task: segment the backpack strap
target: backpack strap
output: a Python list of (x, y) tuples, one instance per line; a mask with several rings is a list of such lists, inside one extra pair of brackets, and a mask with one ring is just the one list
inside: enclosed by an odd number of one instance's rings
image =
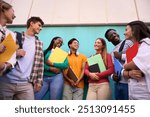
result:
[(22, 45), (23, 45), (22, 41), (23, 41), (22, 37), (22, 33), (18, 32), (14, 32), (16, 33), (16, 39), (18, 40), (16, 40), (18, 44), (20, 49), (22, 49)]
[(126, 38), (121, 44), (119, 50), (119, 52), (122, 52), (123, 49), (126, 41)]

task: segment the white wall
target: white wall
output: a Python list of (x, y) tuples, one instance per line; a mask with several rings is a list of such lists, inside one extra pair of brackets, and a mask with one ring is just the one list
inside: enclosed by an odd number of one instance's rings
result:
[(127, 23), (133, 20), (142, 20), (146, 22), (150, 23), (150, 16), (148, 12), (150, 8), (150, 0), (5, 0), (13, 5), (16, 15), (17, 16), (13, 24), (25, 24), (27, 20), (30, 16), (38, 16), (42, 18), (45, 23), (45, 24), (52, 25), (77, 25), (88, 24), (86, 25), (93, 24), (95, 25), (100, 24), (122, 24)]

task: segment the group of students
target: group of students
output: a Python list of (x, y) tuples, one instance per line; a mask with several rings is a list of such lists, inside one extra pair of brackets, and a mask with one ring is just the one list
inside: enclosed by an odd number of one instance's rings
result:
[[(112, 78), (115, 82), (115, 98), (118, 100), (129, 100), (127, 99), (134, 100), (149, 100), (150, 98), (150, 76), (149, 78), (150, 73), (149, 68), (150, 70), (150, 65), (148, 64), (150, 53), (149, 55), (150, 39), (150, 30), (143, 21), (133, 21), (129, 23), (128, 23), (124, 34), (125, 36), (125, 40), (121, 41), (120, 40), (119, 36), (116, 31), (117, 30), (111, 29), (107, 30), (105, 36), (115, 47), (112, 53), (112, 57), (114, 58), (114, 57), (118, 59), (122, 64), (123, 65), (123, 69), (121, 72), (121, 77), (119, 81), (118, 78), (118, 77), (116, 73), (114, 73), (112, 74)], [(127, 63), (127, 60), (126, 51), (135, 45), (136, 44), (138, 44), (138, 49), (137, 54), (133, 57), (131, 61)]]
[[(45, 95), (49, 92), (49, 100), (58, 100), (62, 99), (67, 100), (82, 100), (84, 92), (84, 74), (88, 79), (88, 90), (86, 100), (104, 100), (111, 99), (111, 89), (108, 77), (111, 76), (115, 83), (115, 99), (121, 100), (134, 99), (150, 99), (150, 65), (147, 63), (150, 57), (150, 53), (148, 51), (150, 47), (150, 31), (143, 21), (134, 21), (127, 24), (125, 34), (125, 40), (121, 41), (115, 29), (110, 29), (106, 31), (105, 36), (115, 47), (111, 54), (107, 53), (107, 48), (106, 41), (102, 38), (97, 38), (94, 45), (95, 53), (94, 55), (101, 54), (106, 70), (102, 72), (90, 72), (89, 67), (86, 56), (78, 52), (79, 44), (79, 40), (73, 38), (68, 41), (69, 52), (67, 57), (63, 63), (58, 63), (52, 62), (48, 59), (49, 57), (56, 47), (60, 48), (63, 43), (63, 39), (60, 37), (54, 37), (51, 41), (49, 47), (43, 52), (42, 48), (43, 44), (36, 35), (42, 30), (44, 23), (40, 17), (30, 17), (27, 22), (27, 30), (22, 33), (22, 37), (21, 41), (22, 45), (22, 48), (17, 48), (16, 51), (9, 60), (3, 63), (0, 63), (0, 99), (13, 100), (11, 99), (31, 100), (35, 99), (39, 100), (43, 99)], [(11, 5), (1, 0), (0, 1), (0, 10), (1, 14), (0, 19), (0, 54), (4, 52), (7, 48), (2, 44), (3, 40), (9, 34), (11, 34), (15, 42), (17, 42), (16, 33), (13, 32), (6, 28), (6, 24), (11, 24), (15, 18), (14, 11)], [(127, 63), (126, 60), (126, 50), (134, 45), (135, 42), (139, 43), (139, 47), (138, 52), (131, 62)], [(121, 73), (121, 78), (122, 79), (118, 80), (118, 75), (114, 73), (114, 68), (113, 59), (114, 57), (118, 59), (124, 67)], [(75, 81), (68, 77), (67, 73), (69, 67), (71, 67), (79, 80)]]

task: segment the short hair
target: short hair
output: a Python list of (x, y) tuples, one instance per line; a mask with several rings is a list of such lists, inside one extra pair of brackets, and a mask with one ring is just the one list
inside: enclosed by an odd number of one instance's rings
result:
[(35, 22), (40, 22), (42, 25), (43, 27), (44, 23), (40, 17), (32, 17), (28, 19), (27, 24), (27, 28), (31, 27), (30, 26), (31, 21), (32, 22), (37, 23)]
[(108, 33), (111, 31), (117, 31), (114, 29), (108, 29), (105, 34), (105, 38), (108, 39)]
[(69, 45), (72, 44), (73, 41), (77, 41), (79, 44), (79, 41), (75, 38), (73, 38), (68, 41), (68, 46), (70, 49), (70, 46)]
[(0, 0), (0, 12), (4, 12), (5, 10), (9, 10), (11, 8), (13, 8), (11, 7), (13, 6), (8, 3), (2, 0)]

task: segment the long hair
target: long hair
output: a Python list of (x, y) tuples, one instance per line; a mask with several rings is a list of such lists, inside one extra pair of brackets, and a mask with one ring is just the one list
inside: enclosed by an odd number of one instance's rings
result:
[(46, 55), (48, 51), (50, 51), (53, 47), (53, 45), (56, 39), (57, 41), (58, 38), (62, 38), (61, 37), (57, 37), (59, 36), (55, 37), (51, 40), (50, 44), (46, 50), (44, 52), (44, 57)]
[(98, 38), (95, 40), (99, 40), (103, 43), (102, 44), (104, 47), (102, 51), (102, 57), (104, 61), (105, 66), (107, 67), (107, 48), (106, 41), (102, 38)]
[(10, 9), (11, 8), (13, 8), (11, 7), (13, 6), (8, 3), (2, 0), (0, 0), (0, 12), (3, 12)]
[(138, 20), (139, 21), (133, 21), (127, 24), (128, 25), (130, 26), (133, 32), (133, 35), (138, 42), (139, 42), (144, 38), (145, 38), (149, 37), (150, 39), (150, 30), (147, 25), (143, 22)]

